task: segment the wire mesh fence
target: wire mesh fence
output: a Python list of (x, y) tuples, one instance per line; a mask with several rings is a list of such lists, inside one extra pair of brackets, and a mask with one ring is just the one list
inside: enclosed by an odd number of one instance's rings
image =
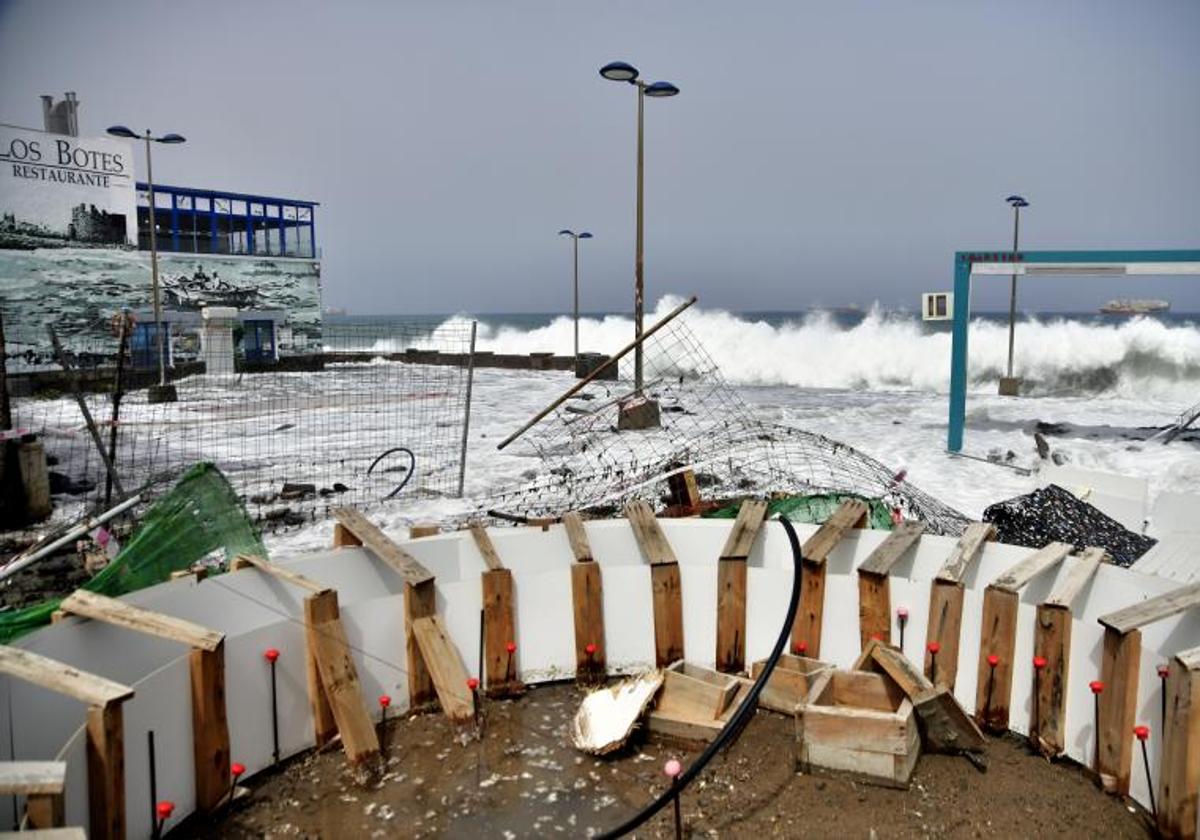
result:
[[(690, 468), (707, 499), (731, 499), (780, 493), (850, 493), (880, 499), (906, 517), (924, 520), (934, 533), (960, 533), (967, 517), (905, 481), (905, 476), (852, 447), (814, 432), (761, 420), (727, 382), (688, 324), (686, 312), (645, 340), (643, 389), (635, 388), (633, 353), (619, 360), (616, 380), (593, 380), (527, 431), (518, 444), (539, 454), (546, 468), (530, 483), (504, 489), (487, 500), (487, 508), (530, 517), (557, 516), (568, 510), (589, 510), (601, 516), (615, 513), (630, 499), (643, 498), (653, 502), (663, 495), (668, 476)], [(659, 421), (644, 429), (628, 429), (628, 417), (642, 411), (654, 412), (656, 402)]]
[[(98, 508), (110, 494), (106, 468), (79, 403), (86, 405), (104, 449), (111, 450), (114, 471), (126, 492), (146, 487), (153, 494), (197, 462), (215, 462), (243, 498), (251, 515), (267, 528), (308, 522), (340, 504), (370, 505), (394, 498), (457, 493), (472, 324), (461, 320), (439, 324), (392, 320), (374, 325), (339, 325), (326, 329), (321, 348), (252, 364), (240, 357), (234, 373), (209, 375), (199, 353), (190, 359), (184, 337), (172, 338), (175, 402), (150, 403), (145, 385), (157, 382), (157, 358), (137, 360), (136, 349), (126, 349), (119, 414), (114, 413), (119, 339), (63, 337), (64, 355), (73, 373), (66, 377), (44, 333), (9, 331), (6, 351), (15, 426), (39, 434), (49, 457), (53, 491)], [(77, 400), (71, 379), (79, 383), (81, 394)]]

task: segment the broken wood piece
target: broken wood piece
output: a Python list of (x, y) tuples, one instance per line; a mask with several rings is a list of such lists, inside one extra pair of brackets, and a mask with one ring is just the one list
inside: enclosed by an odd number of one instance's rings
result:
[(968, 525), (950, 556), (943, 565), (936, 576), (936, 580), (951, 583), (961, 583), (969, 567), (978, 558), (986, 541), (994, 540), (996, 535), (994, 526), (989, 523), (973, 522)]
[(66, 763), (58, 761), (11, 761), (0, 763), (0, 794), (25, 796), (28, 825), (33, 829), (45, 829), (63, 826), (64, 820), (64, 796)]
[(866, 572), (881, 576), (889, 575), (891, 570), (916, 543), (927, 526), (923, 522), (910, 520), (902, 522), (895, 526), (880, 545), (875, 548), (859, 568), (859, 573)]
[(619, 749), (624, 745), (657, 693), (663, 681), (663, 673), (656, 671), (625, 680), (614, 686), (593, 691), (585, 697), (572, 721), (571, 734), (573, 744), (577, 749), (595, 755), (604, 755)]
[(224, 638), (223, 634), (186, 620), (150, 610), (119, 600), (85, 590), (77, 590), (61, 602), (60, 607), (64, 612), (175, 642), (206, 651), (215, 651), (221, 644)]
[(406, 653), (408, 668), (408, 682), (410, 710), (417, 710), (432, 702), (436, 697), (435, 687), (413, 630), (414, 622), (419, 618), (436, 616), (436, 589), (434, 579), (418, 584), (405, 584), (403, 597), (405, 616)]
[(1090, 547), (1084, 550), (1076, 563), (1072, 565), (1064, 579), (1055, 586), (1045, 604), (1069, 609), (1080, 593), (1096, 573), (1107, 555), (1103, 548)]
[(583, 520), (578, 512), (571, 511), (563, 514), (562, 521), (572, 551), (576, 562), (584, 563), (593, 561), (593, 557)]
[(443, 711), (449, 719), (458, 723), (465, 723), (474, 719), (475, 711), (473, 696), (467, 685), (467, 673), (461, 657), (439, 616), (431, 615), (415, 619), (412, 623), (413, 633), (429, 672)]
[(767, 502), (763, 500), (746, 500), (741, 504), (732, 529), (726, 540), (720, 555), (720, 559), (747, 559), (764, 522), (767, 511)]
[(689, 468), (672, 474), (667, 477), (669, 505), (674, 508), (687, 512), (695, 511), (702, 501), (695, 475), (693, 470)]
[(747, 574), (746, 561), (763, 523), (767, 510), (767, 502), (760, 500), (747, 500), (742, 503), (733, 527), (718, 559), (718, 588), (716, 654), (715, 659), (717, 670), (729, 673), (741, 672), (745, 667), (746, 587)]
[(677, 564), (677, 559), (649, 505), (645, 501), (635, 500), (626, 505), (624, 511), (643, 556), (652, 565)]
[(481, 523), (474, 521), (469, 524), (469, 529), (475, 545), (479, 551), (486, 566), (489, 571), (503, 570), (505, 568), (487, 531)]
[(1200, 582), (1190, 584), (1100, 617), (1099, 622), (1107, 628), (1119, 633), (1128, 633), (1150, 623), (1170, 617), (1200, 605)]
[(307, 600), (318, 607), (306, 611), (307, 634), (311, 657), (315, 661), (320, 692), (342, 740), (347, 757), (352, 764), (358, 764), (378, 754), (379, 746), (376, 730), (368, 714), (338, 608), (336, 592), (332, 590)]
[(393, 541), (359, 511), (350, 507), (340, 507), (333, 510), (333, 515), (339, 523), (382, 561), (403, 577), (407, 584), (417, 585), (433, 579), (434, 575), (414, 557)]
[(329, 587), (312, 580), (303, 575), (254, 555), (237, 555), (232, 562), (230, 571), (238, 571), (242, 569), (252, 567), (279, 579), (301, 588), (313, 594), (319, 594), (330, 591)]
[(815, 565), (824, 564), (828, 556), (850, 530), (868, 527), (869, 510), (865, 502), (857, 500), (845, 500), (834, 511), (804, 543), (801, 552), (804, 559)]
[(440, 528), (436, 523), (422, 522), (411, 524), (409, 531), (409, 535), (410, 539), (418, 539), (436, 535), (440, 532)]
[(997, 589), (1012, 592), (1018, 592), (1034, 577), (1062, 561), (1072, 551), (1072, 546), (1065, 543), (1054, 542), (1030, 554), (989, 584)]
[[(794, 714), (798, 705), (806, 700), (817, 677), (833, 670), (833, 665), (805, 657), (782, 654), (759, 696), (759, 706), (786, 714)], [(750, 669), (750, 679), (756, 682), (765, 667), (766, 659), (753, 662)]]

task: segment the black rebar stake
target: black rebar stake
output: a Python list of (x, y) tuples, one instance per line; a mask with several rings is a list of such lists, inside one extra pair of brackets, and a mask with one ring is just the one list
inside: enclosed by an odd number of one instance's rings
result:
[(682, 840), (682, 826), (680, 796), (680, 792), (675, 780), (672, 780), (672, 787), (675, 791), (674, 800), (675, 834), (676, 840)]
[(937, 681), (937, 666), (936, 661), (937, 651), (930, 651), (931, 669), (930, 682), (936, 685)]
[(161, 824), (158, 814), (157, 796), (155, 747), (153, 730), (148, 730), (149, 777), (152, 836), (157, 840), (161, 835)]
[(899, 627), (900, 633), (899, 646), (902, 652), (904, 648), (905, 629), (907, 622), (907, 614), (899, 616)]
[(484, 649), (485, 631), (485, 610), (481, 608), (480, 613), (478, 648), (478, 666), (480, 686), (482, 687), (486, 686)]
[(1161, 691), (1161, 709), (1160, 726), (1165, 735), (1165, 730), (1167, 711), (1167, 682), (1169, 671), (1166, 666), (1160, 666), (1158, 672), (1160, 677)]
[(1035, 665), (1032, 709), (1033, 707), (1033, 713), (1030, 728), (1030, 743), (1036, 750), (1038, 747), (1038, 740), (1035, 740), (1035, 733), (1040, 741), (1040, 724), (1038, 711), (1039, 707), (1040, 670)]
[(1095, 729), (1094, 762), (1094, 769), (1098, 777), (1101, 770), (1099, 766), (1100, 758), (1100, 693), (1093, 689), (1094, 705), (1094, 725)]
[(1148, 791), (1150, 800), (1152, 815), (1154, 819), (1155, 826), (1158, 826), (1158, 821), (1156, 804), (1153, 787), (1153, 783), (1148, 756), (1148, 752), (1145, 739), (1139, 739), (1142, 751)]
[(280, 759), (277, 703), (277, 692), (276, 659), (272, 658), (270, 661), (271, 679), (272, 726), (273, 744), (273, 763), (277, 764)]
[(995, 668), (993, 665), (989, 670), (989, 674), (985, 700), (984, 717), (984, 724), (990, 726), (990, 706), (993, 692), (994, 676)]

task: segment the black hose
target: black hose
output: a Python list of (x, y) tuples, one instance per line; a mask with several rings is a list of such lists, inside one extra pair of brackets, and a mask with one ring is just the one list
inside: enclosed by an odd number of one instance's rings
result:
[(408, 447), (399, 446), (385, 451), (375, 459), (367, 469), (366, 473), (369, 477), (373, 469), (381, 460), (394, 453), (401, 452), (407, 453), (410, 459), (410, 464), (405, 476), (399, 485), (383, 498), (386, 500), (395, 497), (406, 485), (410, 480), (415, 470), (415, 454)]
[(641, 811), (618, 826), (598, 836), (602, 840), (621, 837), (632, 832), (652, 818), (686, 788), (688, 784), (696, 778), (715, 755), (740, 732), (744, 724), (755, 711), (758, 699), (773, 671), (788, 641), (798, 606), (803, 558), (800, 543), (792, 525), (787, 519), (781, 516), (779, 520), (783, 525), (791, 545), (794, 564), (794, 575), (789, 610), (774, 647), (762, 672), (737, 710), (714, 740), (694, 762), (658, 797)]

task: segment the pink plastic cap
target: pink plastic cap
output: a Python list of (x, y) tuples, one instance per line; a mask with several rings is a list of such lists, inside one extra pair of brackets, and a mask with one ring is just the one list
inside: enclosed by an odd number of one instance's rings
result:
[(681, 763), (676, 759), (669, 759), (664, 765), (664, 772), (668, 777), (675, 778), (681, 774), (682, 770)]

